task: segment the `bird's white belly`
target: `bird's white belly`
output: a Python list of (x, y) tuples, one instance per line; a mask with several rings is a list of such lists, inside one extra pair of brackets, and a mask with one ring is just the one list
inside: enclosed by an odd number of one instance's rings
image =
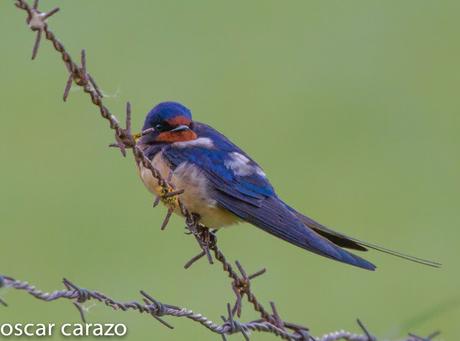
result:
[[(208, 181), (200, 169), (192, 164), (185, 162), (176, 168), (172, 174), (171, 181), (176, 190), (184, 190), (184, 193), (179, 196), (180, 200), (189, 212), (198, 214), (200, 217), (200, 222), (210, 228), (217, 228), (234, 224), (240, 222), (239, 218), (230, 212), (218, 206), (215, 200), (213, 200), (209, 194), (209, 185)], [(162, 188), (158, 185), (158, 181), (153, 177), (149, 169), (140, 165), (139, 170), (140, 176), (147, 188), (153, 193), (160, 196)], [(168, 163), (164, 159), (160, 151), (152, 160), (152, 164), (160, 173), (165, 180), (170, 176), (171, 171)], [(180, 214), (180, 210), (177, 208), (176, 213)]]

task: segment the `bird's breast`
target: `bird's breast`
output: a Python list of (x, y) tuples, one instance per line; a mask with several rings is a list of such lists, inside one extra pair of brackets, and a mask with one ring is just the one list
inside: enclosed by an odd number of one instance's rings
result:
[[(168, 161), (164, 158), (162, 152), (158, 152), (152, 159), (152, 164), (160, 173), (164, 179), (170, 179), (176, 190), (184, 190), (184, 193), (180, 195), (180, 199), (185, 206), (190, 212), (200, 215), (200, 222), (210, 228), (218, 228), (224, 226), (231, 225), (239, 222), (239, 218), (225, 209), (218, 206), (216, 201), (211, 197), (212, 188), (202, 170), (192, 163), (184, 162), (173, 170), (171, 168)], [(149, 169), (144, 167), (141, 163), (139, 166), (139, 173), (142, 180), (147, 188), (156, 195), (162, 195), (162, 189), (157, 180), (152, 175)], [(177, 208), (176, 213), (180, 214), (180, 210)]]

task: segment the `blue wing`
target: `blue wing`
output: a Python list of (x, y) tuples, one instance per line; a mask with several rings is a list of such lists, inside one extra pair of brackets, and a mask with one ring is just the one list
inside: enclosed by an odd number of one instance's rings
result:
[(174, 169), (183, 162), (192, 163), (200, 168), (206, 175), (209, 182), (213, 185), (215, 190), (229, 196), (240, 200), (247, 204), (257, 206), (267, 197), (274, 195), (274, 189), (266, 178), (257, 173), (253, 173), (246, 176), (239, 176), (225, 165), (225, 161), (229, 159), (230, 153), (238, 153), (248, 158), (250, 166), (259, 167), (247, 154), (214, 129), (204, 124), (194, 122), (194, 130), (199, 135), (197, 136), (210, 138), (216, 146), (216, 148), (195, 147), (177, 148), (170, 146), (163, 149), (163, 154), (168, 160)]
[(240, 175), (225, 164), (231, 157), (231, 153), (240, 153), (249, 159), (249, 166), (259, 167), (250, 157), (221, 134), (207, 125), (195, 123), (194, 130), (201, 137), (209, 137), (213, 142), (216, 148), (208, 148), (201, 146), (194, 146), (179, 148), (172, 145), (163, 148), (163, 155), (170, 163), (172, 168), (178, 167), (182, 162), (189, 162), (200, 168), (211, 186), (210, 191), (211, 196), (219, 205), (246, 221), (270, 233), (295, 245), (320, 255), (342, 262), (374, 271), (375, 266), (363, 259), (342, 249), (304, 224), (285, 203), (279, 199), (270, 183), (261, 172), (253, 172), (248, 174)]

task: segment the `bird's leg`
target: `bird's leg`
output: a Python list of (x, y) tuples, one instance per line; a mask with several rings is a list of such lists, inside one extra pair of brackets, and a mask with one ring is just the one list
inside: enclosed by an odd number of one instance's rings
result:
[(201, 243), (201, 244), (205, 245), (210, 249), (214, 248), (217, 242), (217, 237), (215, 231), (217, 230), (212, 230), (204, 225), (200, 224), (198, 224), (198, 237)]
[(193, 233), (198, 243), (202, 249), (202, 253), (207, 256), (209, 264), (213, 264), (213, 259), (210, 250), (214, 248), (218, 239), (215, 236), (205, 225), (201, 224), (196, 219), (195, 230), (191, 232)]
[(191, 258), (183, 267), (187, 269), (197, 261), (203, 257), (207, 256), (209, 263), (213, 265), (213, 259), (210, 251), (216, 247), (217, 239), (213, 231), (212, 231), (207, 227), (199, 222), (200, 217), (196, 214), (191, 214), (187, 219), (187, 227), (189, 234), (193, 234), (199, 245), (202, 250), (199, 254)]

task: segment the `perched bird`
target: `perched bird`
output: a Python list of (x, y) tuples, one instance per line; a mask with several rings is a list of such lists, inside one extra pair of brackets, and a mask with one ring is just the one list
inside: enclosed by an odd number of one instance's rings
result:
[[(169, 178), (176, 189), (183, 189), (180, 199), (188, 210), (198, 215), (200, 223), (209, 228), (214, 229), (242, 222), (248, 222), (261, 229), (292, 244), (322, 256), (365, 269), (375, 270), (376, 265), (343, 249), (345, 248), (360, 251), (365, 251), (370, 248), (431, 266), (438, 266), (439, 264), (403, 254), (355, 239), (329, 229), (295, 210), (279, 198), (261, 167), (244, 152), (223, 135), (208, 125), (194, 121), (189, 109), (177, 102), (163, 102), (154, 107), (147, 115), (143, 127), (143, 133), (137, 144), (156, 169), (160, 171), (163, 178)], [(163, 190), (149, 170), (139, 164), (139, 173), (146, 187), (154, 194), (161, 195)], [(176, 213), (181, 213), (177, 208)]]

